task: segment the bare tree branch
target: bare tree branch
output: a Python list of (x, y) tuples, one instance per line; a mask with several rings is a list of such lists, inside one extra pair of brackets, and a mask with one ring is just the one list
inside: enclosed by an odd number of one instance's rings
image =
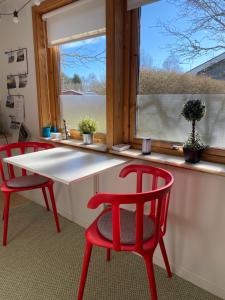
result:
[[(168, 0), (168, 2), (176, 6), (178, 10), (178, 15), (175, 20), (171, 20), (167, 23), (163, 22), (159, 22), (158, 27), (160, 27), (165, 34), (170, 35), (176, 38), (176, 44), (168, 45), (175, 54), (185, 59), (192, 59), (211, 52), (215, 52), (221, 50), (225, 50), (225, 0)], [(183, 25), (179, 28), (179, 25), (170, 25), (173, 24), (178, 24), (183, 20)]]
[(105, 63), (105, 50), (100, 51), (95, 49), (93, 50), (88, 49), (87, 45), (83, 45), (83, 46), (77, 48), (72, 52), (65, 49), (61, 49), (61, 62), (64, 67), (68, 67), (83, 66), (89, 68), (88, 64), (94, 62), (99, 61), (97, 62)]

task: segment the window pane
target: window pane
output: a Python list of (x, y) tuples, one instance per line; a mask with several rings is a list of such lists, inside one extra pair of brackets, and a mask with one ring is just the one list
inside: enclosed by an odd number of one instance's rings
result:
[(106, 40), (105, 36), (96, 37), (66, 44), (60, 46), (61, 78), (61, 105), (62, 119), (65, 119), (68, 125), (69, 125), (74, 129), (78, 129), (78, 124), (80, 120), (87, 116), (96, 120), (98, 126), (97, 131), (104, 133), (106, 132), (106, 70), (106, 56), (105, 52), (106, 46)]
[[(180, 114), (184, 103), (191, 99), (199, 99), (205, 102), (207, 111), (206, 117), (197, 123), (198, 132), (205, 143), (211, 146), (220, 147), (225, 147), (225, 52), (225, 38), (221, 33), (223, 29), (215, 25), (213, 18), (208, 18), (206, 6), (197, 6), (195, 1), (169, 0), (162, 0), (155, 3), (143, 6), (141, 10), (140, 31), (140, 62), (139, 85), (137, 100), (136, 123), (136, 137), (149, 137), (153, 139), (180, 142), (185, 142), (192, 127)], [(213, 2), (213, 9), (219, 13), (221, 1)]]

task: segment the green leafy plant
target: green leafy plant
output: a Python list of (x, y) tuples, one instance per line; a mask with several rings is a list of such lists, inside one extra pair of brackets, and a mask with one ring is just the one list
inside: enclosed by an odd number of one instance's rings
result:
[(93, 134), (97, 129), (97, 125), (96, 121), (88, 117), (85, 118), (79, 122), (79, 123), (78, 127), (81, 134)]
[(185, 147), (183, 148), (186, 148), (194, 150), (202, 150), (206, 148), (207, 146), (203, 143), (202, 143), (200, 138), (198, 134), (196, 134), (195, 139), (195, 141), (193, 142), (191, 134), (189, 137), (186, 142), (185, 142), (183, 146)]
[(185, 103), (182, 110), (181, 115), (188, 121), (192, 123), (192, 130), (188, 139), (184, 144), (184, 147), (187, 148), (195, 150), (202, 150), (206, 148), (206, 144), (205, 146), (201, 141), (199, 136), (196, 132), (196, 122), (199, 121), (205, 116), (206, 110), (205, 104), (200, 100), (196, 99), (198, 100), (190, 100)]

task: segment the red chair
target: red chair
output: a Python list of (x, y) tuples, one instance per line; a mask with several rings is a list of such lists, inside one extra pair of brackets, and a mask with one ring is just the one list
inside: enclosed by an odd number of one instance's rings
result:
[[(129, 165), (122, 169), (119, 176), (124, 177), (131, 173), (136, 173), (137, 179), (136, 193), (132, 194), (115, 194), (101, 193), (97, 194), (91, 198), (88, 204), (88, 208), (95, 209), (103, 203), (111, 206), (106, 208), (86, 231), (86, 245), (84, 257), (83, 266), (78, 296), (78, 300), (82, 300), (88, 269), (91, 254), (93, 245), (106, 248), (107, 250), (107, 260), (110, 260), (110, 255), (111, 249), (118, 251), (131, 251), (139, 253), (144, 258), (147, 270), (150, 288), (151, 300), (157, 300), (157, 291), (155, 281), (153, 265), (153, 255), (158, 243), (161, 249), (168, 275), (170, 278), (172, 275), (164, 243), (163, 238), (166, 232), (167, 215), (170, 195), (170, 190), (174, 181), (172, 174), (165, 170), (145, 165)], [(142, 186), (143, 174), (149, 174), (152, 178), (152, 190), (147, 192), (142, 192)], [(134, 204), (137, 211), (133, 212), (120, 208), (120, 205), (125, 205)], [(144, 206), (148, 201), (150, 204), (150, 211), (148, 215), (144, 215)], [(163, 179), (163, 186), (158, 187), (160, 183)]]
[(0, 169), (2, 181), (1, 190), (4, 194), (4, 207), (3, 216), (4, 224), (3, 241), (3, 245), (6, 246), (7, 244), (8, 220), (9, 216), (10, 198), (11, 193), (15, 192), (26, 191), (24, 190), (42, 189), (43, 194), (47, 210), (49, 211), (49, 207), (48, 200), (46, 192), (46, 187), (49, 191), (50, 197), (55, 220), (57, 231), (60, 232), (60, 227), (55, 200), (54, 196), (53, 187), (54, 182), (50, 179), (36, 174), (28, 175), (25, 169), (22, 169), (22, 176), (16, 176), (13, 166), (11, 164), (7, 164), (8, 168), (8, 175), (7, 177), (4, 170), (3, 161), (3, 157), (9, 157), (13, 156), (12, 150), (16, 155), (21, 154), (25, 154), (28, 150), (35, 152), (41, 150), (53, 148), (55, 147), (51, 144), (38, 142), (25, 142), (23, 143), (15, 143), (7, 145), (0, 146), (0, 153), (6, 153), (1, 155), (0, 162)]

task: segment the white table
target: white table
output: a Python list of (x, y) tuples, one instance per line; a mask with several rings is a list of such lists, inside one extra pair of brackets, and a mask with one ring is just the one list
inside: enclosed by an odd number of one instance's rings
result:
[[(4, 159), (4, 161), (17, 167), (22, 168), (40, 175), (46, 176), (57, 182), (64, 183), (62, 184), (66, 185), (65, 192), (67, 194), (62, 197), (69, 198), (64, 211), (64, 205), (61, 212), (63, 216), (80, 225), (86, 227), (95, 219), (102, 209), (102, 207), (98, 208), (95, 212), (88, 213), (86, 206), (87, 202), (83, 197), (81, 202), (74, 201), (77, 196), (74, 192), (72, 183), (83, 180), (89, 177), (93, 177), (93, 191), (90, 196), (91, 196), (99, 192), (99, 174), (114, 167), (122, 165), (131, 160), (130, 159), (118, 157), (114, 155), (103, 153), (92, 152), (84, 150), (78, 150), (70, 147), (58, 147), (52, 149), (44, 150), (16, 156)], [(56, 189), (60, 190), (59, 185), (56, 185)]]
[[(5, 158), (4, 161), (13, 165), (52, 179), (52, 180), (60, 182), (69, 185), (74, 182), (88, 177), (93, 176), (117, 166), (124, 164), (130, 159), (117, 157), (109, 154), (101, 153), (96, 153), (64, 147), (59, 147), (51, 149), (15, 156), (9, 158)], [(96, 193), (98, 190), (98, 182), (96, 182)], [(98, 181), (98, 177), (95, 176), (95, 180)]]

